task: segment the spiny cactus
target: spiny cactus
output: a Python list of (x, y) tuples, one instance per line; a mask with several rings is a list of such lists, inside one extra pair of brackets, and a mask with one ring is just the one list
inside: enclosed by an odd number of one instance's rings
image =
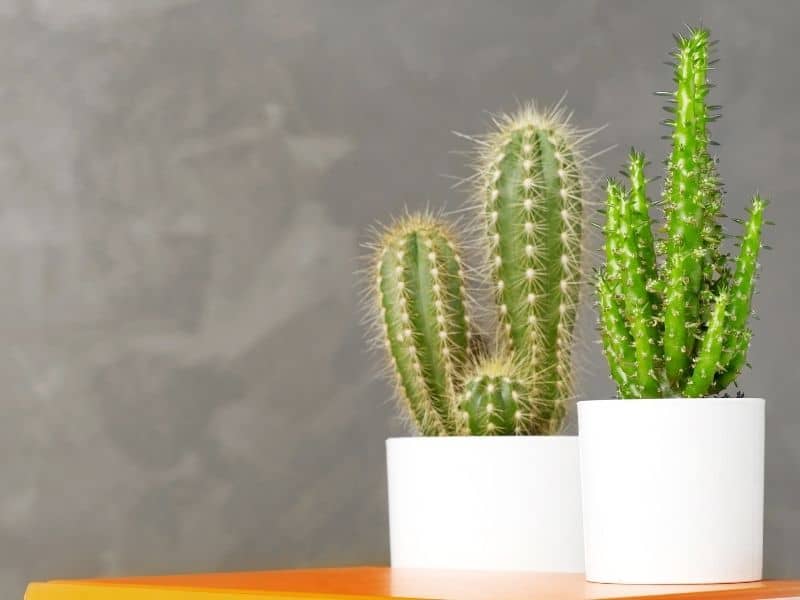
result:
[(454, 428), (451, 406), (460, 369), (466, 361), (470, 335), (466, 305), (463, 270), (454, 235), (446, 223), (425, 215), (411, 215), (397, 222), (385, 230), (378, 245), (376, 265), (375, 286), (385, 341), (398, 379), (399, 389), (420, 432), (426, 435), (443, 435)]
[(741, 239), (740, 252), (732, 271), (730, 258), (720, 249), (725, 234), (719, 222), (723, 194), (714, 160), (710, 154), (708, 124), (716, 120), (718, 107), (707, 105), (710, 40), (708, 30), (700, 28), (677, 37), (674, 72), (676, 90), (657, 94), (669, 97), (667, 109), (675, 117), (664, 122), (672, 128), (672, 145), (662, 197), (666, 238), (654, 239), (646, 191), (645, 156), (632, 150), (628, 170), (630, 190), (613, 180), (608, 181), (605, 226), (605, 267), (599, 274), (597, 285), (604, 352), (621, 398), (676, 396), (697, 397), (720, 392), (735, 381), (745, 363), (751, 334), (747, 326), (761, 241), (765, 200), (755, 195)]
[(560, 428), (565, 412), (565, 401), (573, 396), (572, 342), (582, 274), (582, 252), (585, 180), (583, 174), (584, 159), (579, 150), (581, 135), (570, 127), (561, 110), (539, 113), (531, 105), (515, 115), (497, 120), (497, 129), (481, 146), (478, 168), (478, 197), (488, 248), (488, 261), (499, 314), (500, 337), (526, 367), (532, 384), (531, 394), (542, 404), (552, 432)]
[(493, 355), (484, 349), (493, 345), (474, 343), (483, 337), (470, 331), (463, 261), (454, 230), (440, 219), (423, 213), (404, 217), (383, 230), (374, 245), (369, 298), (373, 316), (390, 359), (407, 412), (419, 432), (425, 435), (541, 434), (558, 432), (564, 420), (566, 401), (573, 392), (572, 342), (581, 277), (581, 261), (583, 228), (584, 160), (579, 147), (587, 132), (573, 130), (562, 108), (540, 114), (531, 106), (497, 121), (497, 130), (485, 138), (476, 139), (480, 156), (477, 173), (479, 203), (475, 219), (480, 225), (480, 246), (487, 249), (487, 265), (480, 271), (490, 271), (500, 325)]
[(508, 357), (492, 357), (475, 365), (464, 385), (463, 390), (458, 399), (458, 413), (461, 419), (460, 425), (463, 432), (472, 435), (491, 435), (528, 434), (537, 433), (542, 430), (541, 416), (538, 407), (531, 397), (531, 387), (524, 371)]

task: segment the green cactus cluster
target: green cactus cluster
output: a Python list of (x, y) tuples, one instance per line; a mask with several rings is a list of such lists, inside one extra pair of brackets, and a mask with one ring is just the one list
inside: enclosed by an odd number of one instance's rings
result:
[(711, 42), (707, 29), (698, 28), (676, 38), (674, 71), (675, 91), (657, 93), (668, 98), (667, 109), (673, 116), (664, 123), (671, 128), (672, 149), (668, 158), (661, 202), (664, 212), (663, 235), (654, 236), (647, 193), (646, 160), (642, 153), (631, 151), (627, 173), (630, 189), (613, 180), (608, 180), (605, 219), (605, 265), (598, 275), (597, 290), (603, 346), (612, 377), (622, 398), (653, 398), (669, 396), (700, 397), (721, 392), (736, 380), (746, 362), (751, 335), (748, 324), (757, 269), (766, 202), (757, 194), (753, 200), (739, 240), (740, 252), (734, 260), (722, 250), (725, 233), (720, 223), (723, 194), (715, 160), (710, 153), (709, 124), (718, 118), (717, 107), (708, 105)]
[(582, 273), (582, 252), (585, 182), (581, 143), (585, 136), (571, 127), (563, 109), (540, 113), (531, 105), (510, 116), (496, 120), (496, 131), (475, 141), (477, 150), (475, 222), (480, 225), (476, 240), (484, 250), (485, 264), (477, 269), (494, 294), (497, 329), (493, 353), (482, 349), (469, 314), (466, 269), (458, 234), (453, 226), (428, 214), (411, 214), (383, 229), (374, 245), (370, 305), (408, 417), (422, 435), (527, 435), (559, 432), (573, 391), (572, 344)]

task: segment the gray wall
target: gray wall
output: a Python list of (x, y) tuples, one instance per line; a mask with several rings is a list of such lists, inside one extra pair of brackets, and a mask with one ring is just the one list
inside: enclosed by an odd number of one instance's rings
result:
[[(608, 172), (615, 172), (633, 143), (659, 161), (666, 150), (657, 121), (664, 116), (652, 91), (670, 85), (670, 69), (662, 65), (673, 31), (702, 19), (723, 42), (714, 100), (725, 105), (725, 118), (715, 127), (733, 215), (756, 187), (775, 200), (770, 213), (779, 226), (769, 234), (776, 251), (766, 256), (752, 361), (756, 369), (741, 378), (746, 392), (769, 398), (767, 574), (800, 577), (800, 321), (794, 313), (800, 280), (800, 208), (800, 147), (798, 31), (800, 4), (760, 2), (359, 2), (168, 0), (1, 0), (0, 5), (0, 326), (5, 341), (0, 352), (0, 596), (18, 598), (27, 580), (109, 574), (384, 562), (388, 559), (382, 440), (403, 430), (393, 417), (388, 386), (373, 376), (375, 362), (363, 352), (353, 281), (360, 235), (367, 225), (407, 206), (458, 206), (464, 197), (444, 175), (464, 176), (464, 143), (450, 131), (481, 132), (489, 110), (513, 109), (518, 98), (555, 102), (564, 90), (581, 126), (611, 123), (594, 147), (620, 144), (598, 162)], [(590, 343), (584, 353), (583, 396), (602, 397), (612, 393), (597, 346)]]

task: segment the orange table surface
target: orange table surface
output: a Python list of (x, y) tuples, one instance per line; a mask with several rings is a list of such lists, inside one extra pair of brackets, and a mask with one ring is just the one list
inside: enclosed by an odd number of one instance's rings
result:
[(312, 598), (338, 600), (404, 598), (438, 600), (600, 600), (645, 598), (649, 600), (676, 597), (739, 600), (800, 597), (800, 581), (766, 581), (754, 583), (718, 585), (628, 586), (586, 583), (582, 574), (514, 573), (396, 569), (381, 567), (354, 567), (347, 568), (230, 573), (55, 581), (31, 584), (26, 593), (25, 600), (288, 600), (307, 600)]

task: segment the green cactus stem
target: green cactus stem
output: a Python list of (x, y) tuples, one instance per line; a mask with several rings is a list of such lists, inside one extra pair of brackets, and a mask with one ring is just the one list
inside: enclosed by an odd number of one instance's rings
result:
[(606, 266), (600, 273), (597, 284), (603, 345), (612, 376), (622, 397), (701, 396), (720, 392), (735, 381), (743, 367), (752, 333), (747, 327), (760, 252), (765, 202), (756, 194), (741, 239), (741, 249), (732, 271), (730, 258), (720, 250), (724, 231), (719, 221), (722, 204), (722, 189), (716, 169), (716, 162), (709, 153), (708, 125), (719, 116), (711, 114), (717, 107), (707, 106), (710, 35), (706, 29), (697, 29), (677, 38), (674, 92), (667, 93), (674, 118), (665, 122), (672, 128), (672, 145), (661, 203), (665, 213), (665, 239), (655, 240), (646, 191), (645, 158), (641, 153), (631, 152), (628, 171), (630, 192), (614, 180), (608, 182), (606, 220), (604, 229)]
[(451, 407), (459, 370), (467, 358), (470, 334), (466, 306), (463, 270), (454, 234), (445, 223), (425, 215), (411, 215), (386, 229), (376, 249), (376, 294), (384, 335), (384, 341), (398, 379), (398, 386), (419, 431), (426, 435), (443, 435), (452, 429)]
[(676, 81), (674, 120), (666, 121), (672, 128), (672, 151), (668, 164), (667, 188), (665, 193), (668, 209), (667, 214), (668, 252), (671, 257), (680, 257), (667, 263), (670, 274), (666, 281), (665, 335), (664, 348), (667, 375), (673, 385), (687, 375), (699, 307), (699, 297), (702, 274), (702, 231), (704, 212), (700, 191), (703, 172), (701, 168), (708, 147), (706, 96), (708, 92), (707, 80), (709, 35), (707, 30), (699, 29), (686, 38), (680, 38), (676, 55), (675, 81)]
[(562, 111), (540, 112), (529, 106), (512, 117), (507, 116), (497, 122), (497, 131), (482, 144), (478, 194), (489, 252), (488, 260), (499, 313), (500, 337), (506, 347), (518, 355), (529, 371), (533, 386), (532, 395), (545, 406), (554, 431), (560, 427), (566, 402), (573, 394), (572, 342), (582, 271), (582, 249), (585, 185), (579, 135), (569, 127)]
[(764, 223), (763, 216), (766, 202), (757, 194), (750, 209), (750, 219), (746, 222), (734, 275), (729, 328), (726, 332), (725, 349), (723, 354), (724, 366), (717, 375), (714, 390), (722, 390), (735, 380), (746, 362), (747, 351), (752, 334), (747, 325), (751, 310), (752, 297), (758, 265), (758, 258), (761, 246), (761, 236)]
[(708, 390), (718, 370), (722, 351), (725, 331), (726, 310), (729, 300), (727, 292), (722, 292), (717, 296), (714, 308), (701, 341), (700, 350), (697, 355), (692, 373), (684, 389), (684, 394), (691, 397), (695, 397), (705, 394)]
[[(631, 235), (635, 242), (637, 255), (641, 264), (641, 276), (643, 277), (646, 289), (651, 292), (657, 289), (657, 266), (654, 239), (649, 208), (650, 203), (647, 195), (645, 169), (647, 163), (643, 154), (632, 150), (629, 159), (629, 177), (631, 185), (630, 196), (630, 211), (629, 216)], [(657, 299), (657, 295), (653, 293), (649, 296), (652, 301)]]
[(630, 196), (620, 189), (612, 190), (614, 183), (609, 183), (609, 193), (619, 194), (619, 229), (617, 234), (622, 265), (622, 273), (621, 282), (625, 313), (628, 317), (630, 332), (634, 342), (635, 359), (641, 393), (648, 397), (656, 397), (659, 392), (659, 384), (656, 372), (657, 363), (656, 334), (653, 318), (653, 310), (644, 275), (646, 271), (640, 262), (641, 257), (636, 228), (636, 222), (639, 217), (632, 209)]
[(625, 397), (644, 395), (638, 384), (636, 374), (636, 360), (632, 342), (620, 305), (603, 273), (598, 277), (597, 290), (602, 321), (603, 347), (612, 377)]

